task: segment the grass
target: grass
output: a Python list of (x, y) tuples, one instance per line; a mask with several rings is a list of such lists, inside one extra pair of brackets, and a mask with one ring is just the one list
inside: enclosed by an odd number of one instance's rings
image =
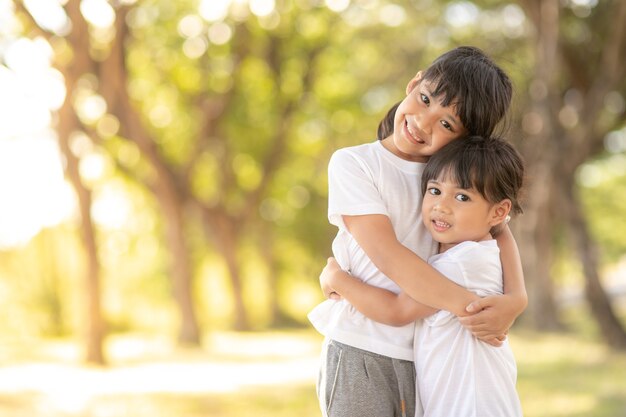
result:
[(518, 364), (518, 390), (526, 417), (626, 417), (626, 353), (612, 352), (606, 347), (596, 342), (585, 341), (569, 334), (549, 334), (521, 333), (511, 335), (511, 342)]
[[(108, 369), (86, 368), (78, 364), (78, 349), (69, 342), (46, 342), (16, 356), (4, 355), (0, 372), (0, 415), (10, 417), (245, 417), (309, 417), (320, 417), (314, 387), (317, 359), (321, 338), (311, 331), (286, 331), (267, 333), (217, 333), (208, 338), (203, 349), (181, 349), (171, 345), (169, 341), (127, 336), (112, 340), (109, 347), (112, 363)], [(518, 388), (526, 417), (626, 417), (626, 353), (612, 351), (590, 338), (573, 334), (540, 334), (515, 329), (509, 337), (518, 362)]]

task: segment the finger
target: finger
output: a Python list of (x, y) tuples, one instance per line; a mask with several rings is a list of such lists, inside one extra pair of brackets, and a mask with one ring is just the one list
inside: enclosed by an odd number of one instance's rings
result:
[(476, 331), (471, 334), (478, 338), (481, 339), (485, 340), (486, 339), (492, 339), (497, 338), (498, 335), (496, 333), (488, 331)]
[(497, 347), (498, 347), (502, 346), (502, 342), (496, 338), (491, 338), (493, 339), (483, 340), (483, 341), (492, 346)]
[(471, 303), (467, 306), (465, 310), (469, 313), (471, 314), (475, 314), (482, 311), (484, 307), (481, 305), (482, 298)]
[(463, 317), (459, 317), (459, 320), (462, 325), (467, 328), (472, 327), (483, 325), (487, 322), (484, 320), (484, 316), (480, 314), (476, 315)]

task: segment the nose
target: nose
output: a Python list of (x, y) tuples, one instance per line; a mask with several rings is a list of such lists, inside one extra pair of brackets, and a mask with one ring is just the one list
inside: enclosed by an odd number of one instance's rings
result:
[(420, 131), (428, 135), (432, 135), (432, 129), (435, 117), (429, 109), (425, 109), (417, 115), (416, 120), (416, 124)]
[(432, 207), (433, 211), (440, 213), (447, 214), (451, 213), (450, 212), (449, 204), (447, 202), (446, 198), (442, 197), (438, 198), (436, 202), (434, 203)]

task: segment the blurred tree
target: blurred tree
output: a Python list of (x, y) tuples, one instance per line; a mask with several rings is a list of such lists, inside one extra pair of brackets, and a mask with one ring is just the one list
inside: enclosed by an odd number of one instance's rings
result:
[(531, 306), (529, 310), (537, 327), (554, 328), (559, 326), (555, 310), (550, 268), (553, 261), (551, 253), (553, 238), (562, 225), (566, 226), (582, 266), (586, 282), (585, 291), (591, 310), (604, 338), (611, 346), (626, 348), (626, 335), (599, 280), (599, 257), (597, 245), (592, 237), (581, 203), (576, 176), (578, 168), (586, 161), (604, 152), (604, 138), (613, 130), (623, 127), (625, 112), (623, 103), (626, 92), (626, 31), (623, 24), (626, 20), (626, 2), (619, 1), (563, 3), (557, 0), (542, 1), (526, 0), (520, 2), (533, 26), (535, 48), (533, 53), (535, 72), (529, 83), (530, 105), (522, 120), (522, 127), (528, 135), (522, 145), (531, 177), (529, 192), (530, 209), (523, 222), (525, 264), (529, 281)]
[[(86, 361), (103, 364), (106, 362), (102, 347), (105, 331), (101, 305), (101, 272), (96, 241), (96, 231), (91, 217), (92, 201), (92, 192), (80, 176), (80, 153), (71, 147), (76, 134), (82, 130), (81, 123), (74, 109), (71, 95), (76, 89), (81, 77), (94, 71), (94, 62), (89, 56), (89, 41), (87, 25), (79, 9), (80, 3), (76, 1), (69, 1), (66, 7), (67, 13), (74, 26), (66, 38), (72, 49), (73, 57), (72, 62), (60, 63), (59, 68), (64, 75), (67, 97), (60, 110), (56, 129), (58, 136), (59, 147), (65, 159), (66, 174), (77, 195), (80, 217), (80, 229), (86, 261), (85, 283), (86, 305), (85, 323), (86, 347)], [(22, 2), (15, 2), (28, 24), (29, 28), (50, 41), (54, 36), (52, 32), (42, 29)]]
[[(315, 287), (334, 230), (326, 221), (326, 164), (333, 149), (373, 140), (380, 116), (403, 96), (407, 80), (441, 53), (459, 44), (476, 44), (493, 56), (526, 91), (517, 91), (519, 126), (526, 138), (518, 143), (527, 159), (530, 178), (526, 215), (517, 224), (531, 300), (528, 316), (537, 327), (559, 328), (551, 271), (555, 234), (570, 229), (585, 271), (589, 301), (606, 338), (614, 345), (621, 345), (623, 331), (598, 280), (598, 260), (577, 194), (576, 173), (581, 164), (599, 155), (606, 132), (619, 128), (624, 118), (624, 6), (619, 2), (570, 2), (521, 0), (515, 3), (492, 0), (470, 2), (415, 0), (402, 4), (356, 0), (349, 2), (308, 0), (267, 2), (167, 0), (55, 2), (67, 17), (64, 26), (50, 28), (20, 1), (15, 0), (28, 37), (45, 36), (55, 53), (55, 65), (65, 76), (67, 98), (58, 115), (59, 142), (66, 159), (67, 174), (78, 193), (90, 280), (90, 355), (97, 359), (103, 332), (99, 301), (100, 271), (96, 231), (90, 217), (93, 188), (80, 175), (82, 141), (105, 150), (122, 173), (147, 190), (159, 207), (168, 272), (180, 318), (179, 341), (197, 345), (202, 337), (199, 310), (194, 284), (205, 259), (221, 259), (231, 291), (235, 329), (253, 327), (250, 297), (267, 298), (270, 325), (288, 324), (293, 315), (287, 288), (296, 275)], [(85, 116), (86, 103), (101, 103), (103, 110), (94, 117)], [(258, 275), (266, 282), (267, 293), (252, 292)]]
[[(98, 133), (80, 117), (77, 99), (90, 76), (99, 76), (91, 87), (109, 99), (109, 106), (122, 122), (122, 133), (127, 133), (144, 151), (158, 175), (153, 190), (164, 209), (168, 243), (172, 254), (172, 275), (176, 298), (183, 318), (180, 335), (180, 339), (185, 342), (199, 343), (199, 332), (196, 319), (192, 309), (190, 285), (191, 275), (181, 224), (182, 213), (177, 199), (178, 189), (167, 168), (161, 161), (152, 141), (147, 137), (136, 113), (128, 101), (124, 82), (126, 77), (122, 54), (119, 50), (123, 41), (124, 25), (112, 29), (121, 30), (118, 43), (106, 41), (107, 33), (99, 32), (85, 19), (80, 0), (67, 1), (63, 7), (67, 17), (69, 30), (59, 33), (40, 27), (37, 21), (37, 10), (29, 10), (20, 2), (15, 3), (34, 28), (56, 48), (55, 64), (64, 76), (66, 87), (66, 99), (60, 111), (57, 127), (60, 148), (66, 159), (66, 172), (77, 193), (82, 223), (81, 230), (88, 261), (87, 286), (88, 308), (87, 321), (87, 360), (99, 363), (104, 363), (102, 348), (104, 329), (100, 303), (100, 273), (94, 225), (91, 216), (91, 192), (82, 179), (79, 170), (79, 158), (72, 148), (72, 138), (79, 132), (88, 132), (92, 140), (99, 140)], [(121, 13), (116, 22), (124, 22), (125, 15)], [(66, 41), (60, 43), (59, 34)]]

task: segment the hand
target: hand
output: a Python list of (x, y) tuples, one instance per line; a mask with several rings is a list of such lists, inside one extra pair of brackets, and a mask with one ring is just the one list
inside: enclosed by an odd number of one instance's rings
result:
[(491, 339), (479, 339), (486, 343), (495, 347), (499, 347), (503, 344), (507, 337), (507, 334), (504, 334)]
[(331, 299), (337, 300), (342, 298), (340, 294), (335, 291), (332, 285), (332, 280), (336, 272), (341, 271), (341, 267), (333, 257), (327, 259), (327, 263), (319, 277), (321, 287), (325, 297)]
[(490, 296), (482, 298), (470, 304), (466, 309), (471, 315), (459, 318), (460, 323), (471, 332), (476, 337), (492, 345), (497, 346), (501, 345), (514, 321), (522, 311), (518, 311), (517, 304), (512, 302), (507, 295), (500, 295), (496, 296)]

